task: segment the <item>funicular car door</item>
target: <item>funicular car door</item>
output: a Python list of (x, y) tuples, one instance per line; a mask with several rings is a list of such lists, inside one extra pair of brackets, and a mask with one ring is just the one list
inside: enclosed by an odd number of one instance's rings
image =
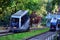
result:
[(19, 19), (17, 18), (11, 18), (11, 22), (10, 23), (12, 28), (18, 28), (19, 26)]

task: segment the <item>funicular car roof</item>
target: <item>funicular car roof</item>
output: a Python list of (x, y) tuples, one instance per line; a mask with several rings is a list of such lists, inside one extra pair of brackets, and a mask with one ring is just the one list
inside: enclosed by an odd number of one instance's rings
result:
[(29, 10), (19, 10), (19, 11), (12, 15), (11, 17), (15, 18), (19, 18), (26, 14), (28, 11)]
[(49, 19), (55, 18), (60, 19), (60, 15), (58, 14), (47, 14), (46, 18)]

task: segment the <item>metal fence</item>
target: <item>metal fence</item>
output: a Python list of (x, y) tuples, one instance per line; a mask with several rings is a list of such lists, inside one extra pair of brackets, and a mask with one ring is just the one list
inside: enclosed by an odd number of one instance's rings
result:
[(52, 34), (48, 36), (44, 39), (47, 40), (54, 40), (54, 38), (56, 35), (57, 34)]

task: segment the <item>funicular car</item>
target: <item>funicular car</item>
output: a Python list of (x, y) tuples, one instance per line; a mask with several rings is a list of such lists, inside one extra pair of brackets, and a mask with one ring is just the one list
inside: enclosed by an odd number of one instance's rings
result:
[(50, 24), (50, 31), (56, 31), (57, 23), (57, 19), (56, 18), (52, 18)]
[(10, 31), (14, 32), (18, 32), (25, 31), (29, 30), (30, 26), (29, 28), (30, 24), (29, 26), (30, 22), (29, 14), (28, 10), (19, 10), (19, 11), (12, 15), (10, 19), (10, 28), (11, 26)]

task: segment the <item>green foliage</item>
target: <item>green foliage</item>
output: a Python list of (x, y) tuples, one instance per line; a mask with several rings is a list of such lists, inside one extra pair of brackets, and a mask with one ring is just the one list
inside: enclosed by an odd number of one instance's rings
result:
[(52, 4), (51, 3), (47, 3), (46, 10), (49, 12), (53, 11), (52, 10)]
[[(50, 2), (47, 1), (49, 0), (0, 0), (0, 22), (2, 19), (5, 23), (6, 24), (10, 23), (9, 22), (10, 17), (11, 15), (19, 10), (29, 10), (29, 14), (31, 14), (33, 10), (34, 11), (40, 11), (36, 14), (41, 15), (46, 16), (46, 13), (49, 11), (53, 11), (51, 10), (55, 9), (55, 7), (56, 3), (59, 7), (60, 3), (60, 0), (53, 0)], [(38, 14), (38, 13), (39, 13), (40, 14)]]
[(60, 0), (53, 0), (52, 3), (53, 7), (55, 4), (60, 5)]
[(8, 24), (9, 22), (10, 17), (11, 15), (19, 10), (29, 10), (29, 13), (33, 12), (31, 11), (36, 11), (41, 9), (41, 8), (44, 3), (44, 1), (40, 0), (0, 0), (0, 20), (6, 21), (4, 22)]
[(4, 7), (9, 6), (12, 4), (12, 0), (0, 0), (0, 7)]
[(40, 7), (39, 3), (38, 3), (31, 1), (29, 2), (25, 5), (26, 8), (31, 10), (34, 11), (38, 10)]
[(52, 1), (47, 3), (46, 10), (50, 12), (54, 10), (58, 10), (56, 9), (56, 5), (59, 6), (60, 6), (60, 0), (52, 0)]
[(54, 0), (50, 3), (52, 3), (52, 9), (56, 8), (55, 7), (55, 5), (56, 5), (60, 6), (60, 0)]
[(46, 26), (46, 18), (44, 18), (47, 16), (42, 17), (41, 25), (44, 26)]

